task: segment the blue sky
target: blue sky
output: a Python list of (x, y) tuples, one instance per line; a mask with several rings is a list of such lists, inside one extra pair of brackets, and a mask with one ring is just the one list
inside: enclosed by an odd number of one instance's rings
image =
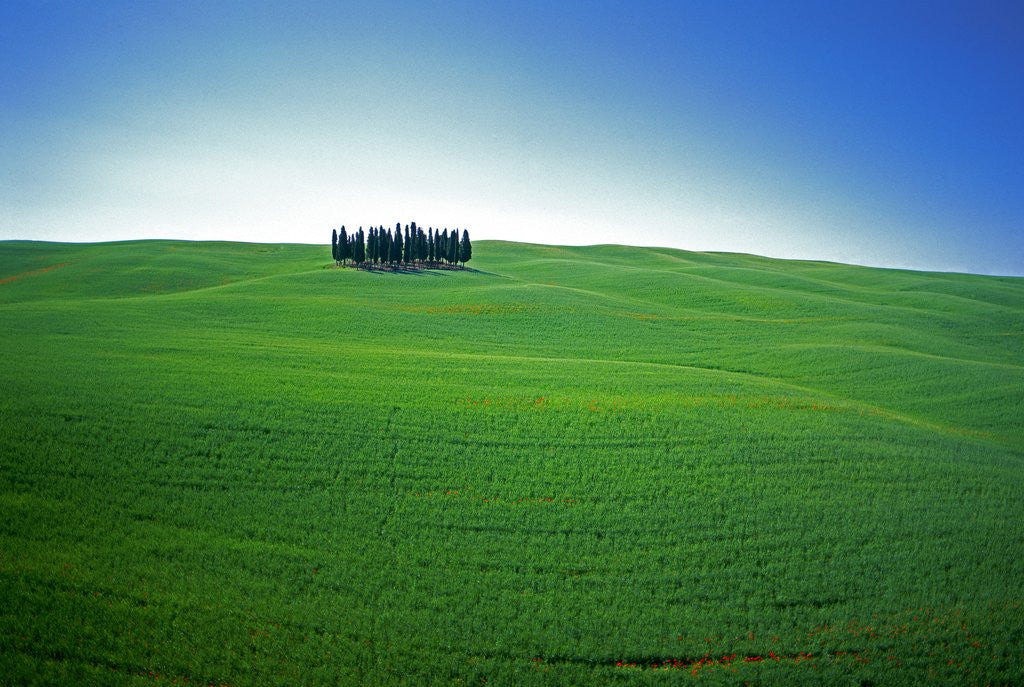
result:
[(468, 228), (474, 236), (551, 243), (628, 243), (918, 268), (1024, 275), (1024, 3), (886, 3), (508, 3), (392, 4), (189, 2), (10, 2), (0, 7), (0, 237), (85, 241), (149, 237), (324, 242), (332, 227), (403, 223)]

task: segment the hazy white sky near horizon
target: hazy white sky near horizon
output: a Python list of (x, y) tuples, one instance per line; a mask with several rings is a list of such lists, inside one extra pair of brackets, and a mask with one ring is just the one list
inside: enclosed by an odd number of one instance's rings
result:
[(626, 243), (930, 269), (1024, 275), (1022, 164), (1021, 30), (1019, 14), (972, 15), (967, 4), (938, 19), (930, 14), (879, 17), (872, 8), (851, 16), (791, 7), (568, 4), (390, 6), (154, 3), (92, 7), (28, 3), (0, 8), (0, 126), (0, 238), (95, 241), (150, 237), (327, 243), (332, 227), (406, 224), (469, 229), (473, 237), (570, 244)]

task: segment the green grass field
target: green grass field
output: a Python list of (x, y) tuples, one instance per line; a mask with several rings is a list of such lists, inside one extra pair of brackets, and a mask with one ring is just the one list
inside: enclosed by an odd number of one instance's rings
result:
[(402, 274), (333, 269), (328, 246), (141, 241), (106, 244), (0, 243), (0, 684), (503, 684), (1022, 684), (1024, 668), (1024, 279), (886, 270), (728, 254), (606, 246), (572, 248), (477, 241), (470, 270)]

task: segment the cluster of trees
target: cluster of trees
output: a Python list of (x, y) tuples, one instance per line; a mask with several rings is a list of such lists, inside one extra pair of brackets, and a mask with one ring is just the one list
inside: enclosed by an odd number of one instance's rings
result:
[(394, 231), (380, 227), (372, 227), (365, 234), (362, 227), (349, 235), (343, 225), (340, 230), (332, 230), (332, 256), (336, 264), (347, 265), (349, 260), (358, 266), (437, 266), (443, 264), (455, 265), (462, 263), (463, 268), (473, 255), (468, 230), (463, 230), (460, 241), (458, 230), (435, 231), (430, 227), (426, 233), (412, 221), (403, 231), (400, 223), (396, 224)]

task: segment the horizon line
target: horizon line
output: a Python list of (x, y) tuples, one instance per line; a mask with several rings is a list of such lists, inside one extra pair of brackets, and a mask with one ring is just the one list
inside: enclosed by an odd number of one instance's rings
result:
[[(1024, 279), (1024, 273), (1018, 274), (989, 273), (954, 270), (926, 269), (894, 265), (874, 265), (817, 258), (797, 257), (782, 257), (737, 251), (700, 250), (658, 245), (644, 245), (609, 243), (581, 244), (551, 244), (495, 238), (474, 239), (473, 243), (503, 243), (552, 248), (598, 248), (605, 247), (650, 250), (664, 250), (707, 255), (739, 256), (784, 262), (799, 262), (877, 270), (908, 272), (923, 274), (952, 275), (1016, 279)], [(77, 245), (91, 245), (96, 246), (145, 242), (210, 243), (248, 245), (304, 246), (314, 247), (325, 246), (329, 248), (329, 243), (314, 243), (294, 241), (245, 241), (212, 238), (207, 239), (154, 237), (129, 239), (117, 239), (102, 241), (60, 241), (44, 239), (26, 239), (8, 238), (0, 239), (0, 244), (25, 243)]]

